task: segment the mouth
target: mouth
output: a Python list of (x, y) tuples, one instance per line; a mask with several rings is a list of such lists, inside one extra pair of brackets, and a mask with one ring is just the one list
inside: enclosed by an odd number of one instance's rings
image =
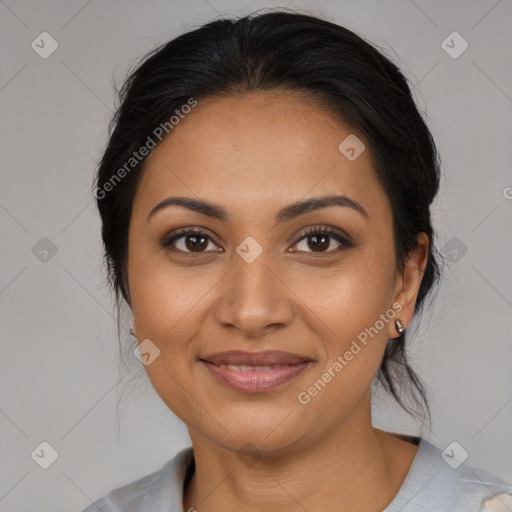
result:
[(278, 351), (270, 351), (254, 353), (238, 351), (230, 351), (207, 356), (198, 360), (218, 382), (230, 388), (243, 392), (260, 392), (270, 390), (296, 379), (307, 367), (314, 363), (313, 359), (296, 354)]

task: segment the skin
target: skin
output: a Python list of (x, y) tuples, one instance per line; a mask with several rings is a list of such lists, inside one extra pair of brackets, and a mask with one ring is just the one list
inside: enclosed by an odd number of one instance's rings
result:
[[(197, 468), (184, 493), (184, 510), (243, 511), (341, 510), (382, 511), (398, 492), (417, 452), (418, 447), (372, 426), (370, 411), (371, 383), (381, 363), (387, 339), (398, 336), (393, 319), (305, 406), (296, 397), (312, 386), (361, 333), (397, 302), (403, 307), (397, 316), (405, 327), (410, 323), (427, 256), (428, 237), (422, 232), (403, 272), (397, 272), (393, 242), (391, 206), (374, 173), (369, 143), (359, 134), (367, 149), (354, 161), (349, 161), (337, 147), (354, 130), (298, 94), (283, 92), (249, 93), (238, 97), (202, 99), (150, 155), (134, 201), (129, 231), (128, 281), (134, 329), (139, 343), (148, 337), (162, 352), (146, 369), (153, 386), (166, 405), (187, 424)], [(277, 349), (297, 353), (316, 361), (295, 379), (271, 391), (247, 394), (220, 385), (197, 360), (215, 352), (235, 349), (253, 351)], [(368, 219), (349, 207), (333, 206), (310, 212), (285, 222), (275, 223), (277, 210), (296, 201), (335, 193), (352, 197), (368, 212)], [(148, 220), (150, 209), (169, 196), (185, 196), (214, 202), (226, 209), (231, 218), (226, 223), (176, 205), (162, 209)], [(327, 225), (346, 231), (354, 245), (337, 251), (341, 244), (332, 238), (316, 253), (310, 238), (301, 238), (304, 227)], [(174, 230), (188, 226), (199, 228), (211, 238), (195, 253), (185, 237), (174, 242), (175, 250), (162, 248), (159, 242)], [(250, 235), (264, 250), (256, 260), (248, 264), (235, 250)], [(253, 465), (241, 459), (249, 442), (257, 448)]]

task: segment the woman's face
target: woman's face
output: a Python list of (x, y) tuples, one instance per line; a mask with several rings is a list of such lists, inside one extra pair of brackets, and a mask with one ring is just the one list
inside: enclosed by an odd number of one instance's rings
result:
[[(259, 449), (274, 452), (315, 442), (351, 418), (355, 422), (368, 417), (370, 385), (382, 359), (386, 341), (398, 335), (393, 322), (399, 317), (405, 326), (410, 322), (421, 275), (396, 272), (391, 206), (375, 175), (367, 142), (352, 130), (297, 95), (281, 93), (250, 93), (241, 97), (202, 99), (148, 157), (145, 172), (135, 197), (129, 232), (128, 281), (136, 336), (146, 357), (146, 370), (154, 388), (170, 409), (186, 423), (192, 436), (201, 436), (234, 451), (251, 442)], [(257, 359), (255, 366), (267, 366), (256, 370), (221, 366), (228, 363), (239, 365), (247, 360), (211, 356), (226, 351), (260, 352), (283, 351), (300, 357), (293, 359)], [(180, 197), (216, 206), (202, 211), (171, 203), (154, 210), (164, 200)], [(309, 200), (339, 195), (338, 202), (318, 208)], [(198, 233), (175, 233), (190, 227)], [(320, 233), (328, 228), (333, 234)]]

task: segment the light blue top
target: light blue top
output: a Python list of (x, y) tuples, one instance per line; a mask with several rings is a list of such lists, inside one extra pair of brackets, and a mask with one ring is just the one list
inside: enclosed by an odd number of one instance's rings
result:
[[(423, 438), (419, 438), (419, 448), (407, 475), (396, 496), (383, 512), (508, 512), (512, 510), (512, 485), (487, 472), (463, 464), (454, 469), (442, 458), (440, 450)], [(191, 447), (182, 450), (169, 461), (159, 470), (112, 491), (81, 512), (184, 512), (182, 503), (184, 481), (193, 459), (193, 452)]]

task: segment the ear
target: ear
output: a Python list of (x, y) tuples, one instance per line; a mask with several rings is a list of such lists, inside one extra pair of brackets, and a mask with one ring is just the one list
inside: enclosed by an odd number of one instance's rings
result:
[[(393, 303), (399, 303), (401, 308), (397, 313), (395, 319), (400, 319), (404, 328), (410, 324), (413, 318), (415, 305), (421, 282), (426, 266), (428, 255), (428, 248), (429, 242), (427, 234), (423, 232), (417, 236), (418, 244), (417, 248), (410, 252), (403, 271), (397, 273), (395, 284), (394, 297)], [(395, 326), (395, 321), (388, 323), (388, 339), (397, 338), (399, 334)]]

